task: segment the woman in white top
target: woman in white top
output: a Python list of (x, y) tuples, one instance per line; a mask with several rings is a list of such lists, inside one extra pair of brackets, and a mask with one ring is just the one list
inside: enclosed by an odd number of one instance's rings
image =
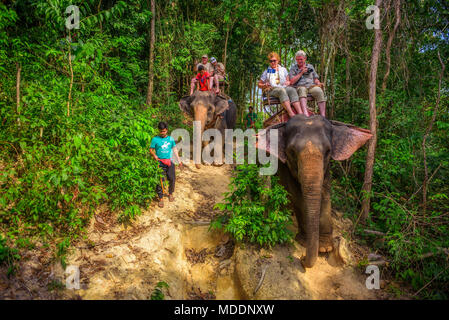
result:
[(292, 104), (298, 114), (302, 114), (297, 91), (293, 87), (289, 87), (290, 83), (288, 79), (288, 73), (287, 69), (279, 65), (280, 57), (276, 52), (271, 52), (268, 56), (268, 58), (270, 65), (263, 73), (258, 83), (258, 87), (271, 96), (278, 98), (290, 117), (293, 117), (295, 114), (292, 110), (291, 106)]

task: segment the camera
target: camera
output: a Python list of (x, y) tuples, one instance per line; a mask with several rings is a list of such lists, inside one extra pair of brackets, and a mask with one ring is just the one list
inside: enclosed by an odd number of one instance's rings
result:
[(309, 68), (308, 67), (306, 72), (304, 72), (304, 75), (308, 75), (313, 72), (313, 70)]

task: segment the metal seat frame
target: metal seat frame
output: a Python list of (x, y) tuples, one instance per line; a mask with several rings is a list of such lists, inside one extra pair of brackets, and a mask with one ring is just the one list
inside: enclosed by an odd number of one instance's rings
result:
[[(271, 116), (275, 114), (279, 113), (279, 111), (283, 109), (283, 108), (280, 101), (277, 97), (270, 97), (270, 95), (265, 92), (263, 92), (262, 97), (262, 102), (265, 112)], [(307, 101), (315, 101), (312, 95), (308, 93)], [(275, 107), (274, 111), (271, 107), (272, 106), (276, 106)]]

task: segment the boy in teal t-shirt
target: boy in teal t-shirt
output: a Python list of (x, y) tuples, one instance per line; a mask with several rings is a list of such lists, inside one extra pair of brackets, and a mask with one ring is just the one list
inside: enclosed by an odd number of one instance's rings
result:
[(172, 155), (172, 148), (176, 146), (174, 139), (170, 136), (166, 135), (163, 139), (161, 136), (155, 136), (151, 141), (151, 143), (150, 148), (155, 149), (156, 156), (160, 159), (171, 159)]
[[(159, 135), (154, 137), (151, 141), (150, 148), (150, 152), (154, 159), (159, 162), (159, 167), (161, 167), (169, 182), (169, 201), (171, 202), (175, 200), (173, 194), (175, 186), (175, 167), (173, 162), (171, 160), (173, 152), (174, 153), (181, 168), (183, 163), (180, 160), (174, 139), (166, 133), (168, 133), (167, 124), (164, 122), (160, 122), (158, 126), (159, 130)], [(162, 198), (163, 196), (163, 191), (161, 186), (157, 184), (156, 189), (159, 199), (159, 208), (164, 206)]]

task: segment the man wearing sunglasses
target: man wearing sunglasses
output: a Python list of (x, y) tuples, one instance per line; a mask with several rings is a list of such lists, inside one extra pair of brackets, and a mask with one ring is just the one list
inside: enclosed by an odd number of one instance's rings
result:
[(288, 78), (289, 78), (291, 86), (297, 89), (300, 104), (304, 114), (309, 116), (307, 109), (307, 95), (311, 94), (318, 104), (320, 110), (320, 114), (325, 118), (326, 103), (326, 99), (322, 90), (323, 84), (319, 81), (319, 77), (314, 68), (313, 65), (306, 63), (307, 58), (305, 52), (300, 50), (296, 53), (295, 58), (297, 63), (291, 67)]

